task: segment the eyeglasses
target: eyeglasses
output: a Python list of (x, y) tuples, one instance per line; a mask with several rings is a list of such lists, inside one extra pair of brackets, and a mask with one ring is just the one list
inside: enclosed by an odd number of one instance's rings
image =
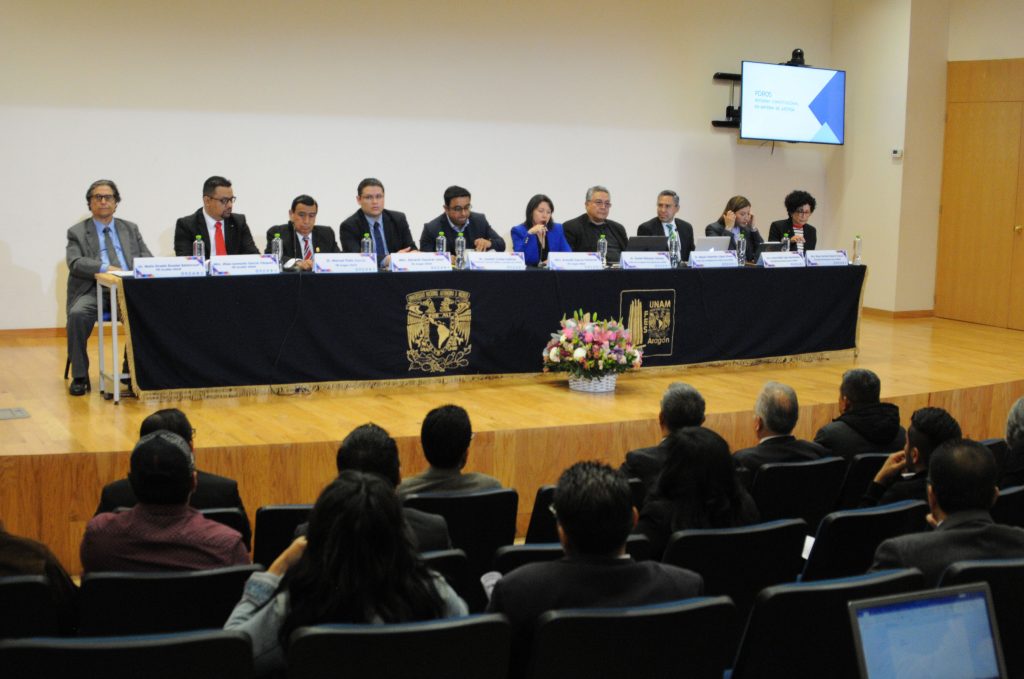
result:
[(213, 201), (221, 203), (224, 207), (235, 203), (238, 197), (233, 197), (217, 198), (210, 196), (205, 196)]
[(795, 211), (794, 210), (794, 214), (807, 215), (811, 214), (812, 211), (809, 209), (800, 209)]
[(471, 211), (472, 205), (468, 205), (464, 206), (452, 206), (448, 208), (451, 211), (457, 213), (464, 213), (462, 212), (468, 213)]
[(606, 207), (610, 208), (613, 204), (609, 201), (599, 200), (590, 200), (591, 203), (598, 207)]
[(116, 200), (114, 194), (93, 194), (90, 199), (100, 202), (115, 202)]

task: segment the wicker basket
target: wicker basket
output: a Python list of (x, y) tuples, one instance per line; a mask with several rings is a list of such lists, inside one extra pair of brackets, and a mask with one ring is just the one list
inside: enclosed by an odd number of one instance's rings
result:
[(617, 373), (609, 373), (601, 377), (595, 378), (569, 376), (569, 386), (570, 390), (594, 393), (603, 393), (614, 392), (616, 385)]

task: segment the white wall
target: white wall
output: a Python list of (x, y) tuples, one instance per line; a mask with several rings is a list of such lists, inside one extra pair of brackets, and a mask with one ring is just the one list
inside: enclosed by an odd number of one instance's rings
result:
[(1020, 35), (1024, 25), (1024, 3), (1020, 0), (951, 0), (950, 7), (948, 49), (948, 61), (1007, 59), (1024, 57), (1024, 41)]

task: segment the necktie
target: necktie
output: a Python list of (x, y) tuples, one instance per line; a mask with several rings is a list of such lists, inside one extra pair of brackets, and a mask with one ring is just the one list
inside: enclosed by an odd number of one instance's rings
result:
[(387, 250), (383, 236), (381, 224), (375, 221), (372, 228), (377, 261), (378, 265), (380, 265), (384, 257), (389, 254)]
[(303, 237), (303, 259), (308, 260), (312, 259), (312, 252), (309, 240), (309, 235)]
[(666, 235), (670, 238), (675, 229), (674, 224), (670, 223), (669, 223), (664, 224), (664, 225), (667, 231)]
[(123, 269), (127, 268), (125, 262), (119, 257), (111, 235), (111, 230), (109, 226), (103, 229), (104, 234), (105, 246), (107, 253), (108, 265), (117, 266)]
[(219, 256), (225, 255), (227, 254), (226, 249), (224, 235), (221, 221), (217, 221), (215, 224), (215, 254)]

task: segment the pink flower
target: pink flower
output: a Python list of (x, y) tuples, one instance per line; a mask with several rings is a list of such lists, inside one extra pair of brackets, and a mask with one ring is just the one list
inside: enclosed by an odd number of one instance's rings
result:
[(573, 328), (569, 327), (566, 327), (564, 334), (563, 332), (565, 338), (568, 339), (572, 339), (574, 336), (574, 332)]

